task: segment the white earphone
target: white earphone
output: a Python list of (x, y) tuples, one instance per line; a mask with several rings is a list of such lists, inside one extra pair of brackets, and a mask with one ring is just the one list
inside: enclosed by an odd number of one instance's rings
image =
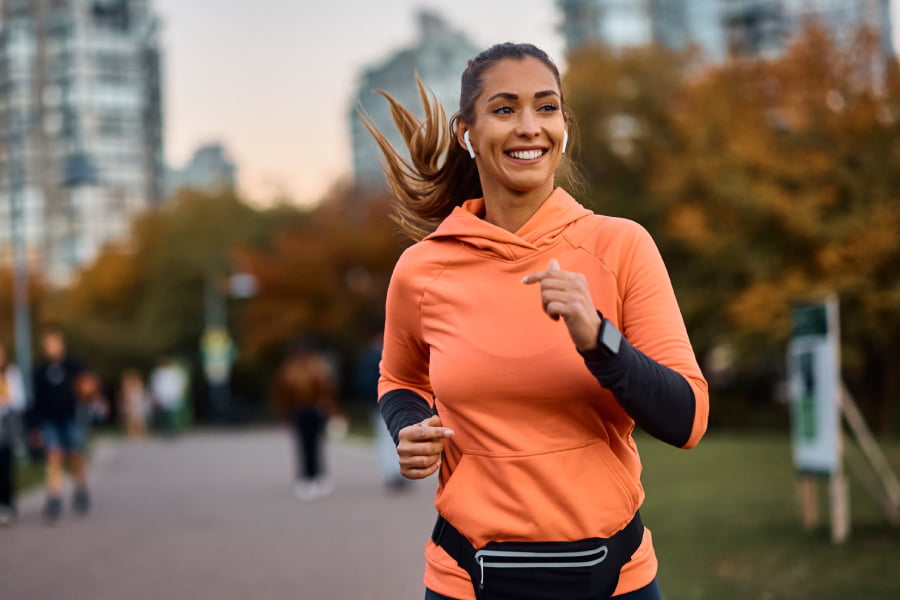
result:
[(565, 154), (568, 141), (568, 134), (567, 130), (564, 130), (564, 134), (563, 138), (562, 147), (561, 153)]
[(465, 144), (468, 150), (470, 157), (474, 159), (476, 155), (470, 141), (469, 132), (470, 131), (466, 130), (463, 137), (464, 137)]

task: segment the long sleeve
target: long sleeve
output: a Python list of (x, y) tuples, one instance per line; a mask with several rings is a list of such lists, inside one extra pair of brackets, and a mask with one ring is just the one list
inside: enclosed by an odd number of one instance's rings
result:
[(598, 350), (581, 352), (587, 367), (603, 386), (611, 391), (621, 406), (640, 427), (658, 439), (677, 447), (685, 446), (689, 441), (693, 428), (696, 409), (696, 401), (692, 388), (682, 375), (648, 357), (623, 338), (619, 351), (615, 356), (607, 357)]
[(620, 404), (638, 425), (663, 441), (679, 447), (690, 448), (698, 443), (706, 429), (709, 409), (708, 386), (696, 360), (664, 262), (650, 235), (638, 225), (619, 256), (618, 292), (621, 302), (618, 327), (624, 336), (618, 357), (607, 359), (594, 352), (583, 355), (588, 367), (603, 386), (613, 392)]
[(433, 415), (432, 409), (424, 399), (413, 391), (405, 389), (398, 389), (386, 393), (379, 401), (380, 412), (395, 443), (399, 443), (399, 432), (403, 428), (420, 422)]
[(394, 270), (386, 297), (386, 317), (383, 352), (379, 368), (380, 374), (378, 388), (379, 398), (383, 398), (389, 392), (400, 389), (410, 390), (424, 399), (428, 405), (432, 404), (433, 394), (429, 373), (430, 350), (422, 335), (421, 320), (421, 306), (424, 294), (424, 286), (419, 281), (423, 276), (421, 266), (415, 265), (408, 249), (399, 260)]

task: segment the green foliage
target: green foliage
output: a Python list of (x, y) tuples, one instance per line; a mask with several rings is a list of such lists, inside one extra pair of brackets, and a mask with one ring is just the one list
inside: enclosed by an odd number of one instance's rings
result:
[(65, 323), (73, 349), (109, 380), (115, 380), (120, 372), (129, 367), (148, 368), (162, 355), (179, 355), (193, 360), (198, 352), (198, 341), (204, 327), (204, 293), (207, 285), (223, 286), (232, 269), (231, 254), (237, 244), (258, 244), (265, 241), (273, 229), (281, 226), (279, 211), (265, 212), (254, 210), (232, 194), (211, 195), (191, 190), (181, 193), (163, 207), (140, 218), (135, 223), (129, 244), (105, 248), (93, 263), (83, 270), (74, 285), (58, 294), (44, 306), (41, 316)]
[[(271, 374), (289, 344), (304, 335), (315, 335), (346, 356), (351, 356), (383, 322), (384, 297), (392, 268), (403, 247), (389, 222), (387, 198), (357, 198), (348, 190), (338, 186), (315, 210), (304, 211), (286, 206), (257, 211), (232, 194), (208, 194), (190, 190), (181, 193), (164, 206), (136, 220), (129, 244), (106, 247), (92, 264), (85, 268), (71, 287), (45, 296), (35, 321), (55, 320), (64, 324), (73, 353), (82, 358), (112, 386), (126, 368), (149, 370), (161, 356), (178, 356), (192, 362), (195, 372), (200, 373), (200, 342), (209, 314), (204, 298), (212, 285), (225, 300), (229, 328), (238, 350), (232, 380), (237, 392), (253, 403), (264, 404)], [(236, 272), (254, 275), (258, 288), (251, 298), (229, 297), (228, 277)]]

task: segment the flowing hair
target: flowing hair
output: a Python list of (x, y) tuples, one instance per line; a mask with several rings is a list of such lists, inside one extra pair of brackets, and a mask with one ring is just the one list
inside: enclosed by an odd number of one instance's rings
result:
[[(502, 43), (491, 47), (469, 60), (461, 78), (459, 109), (448, 121), (444, 107), (434, 93), (426, 89), (417, 74), (416, 81), (425, 116), (420, 120), (389, 94), (381, 90), (375, 90), (389, 102), (392, 118), (409, 152), (409, 159), (396, 150), (379, 130), (361, 106), (358, 111), (365, 127), (374, 138), (384, 157), (384, 171), (393, 195), (394, 220), (411, 239), (419, 241), (433, 231), (441, 221), (466, 200), (481, 197), (483, 193), (476, 163), (457, 142), (455, 133), (459, 121), (469, 124), (474, 122), (474, 104), (483, 91), (482, 74), (501, 59), (524, 59), (530, 56), (538, 59), (552, 71), (562, 95), (562, 88), (558, 68), (544, 51), (531, 44)], [(571, 131), (574, 122), (567, 106), (561, 97), (564, 117)]]

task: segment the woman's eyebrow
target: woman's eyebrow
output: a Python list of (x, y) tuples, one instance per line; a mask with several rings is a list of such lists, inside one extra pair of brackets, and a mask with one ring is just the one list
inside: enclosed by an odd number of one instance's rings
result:
[[(500, 92), (493, 95), (487, 99), (487, 103), (497, 98), (501, 98), (511, 100), (518, 100), (519, 96), (516, 94), (508, 92)], [(554, 90), (545, 90), (534, 93), (534, 98), (541, 98), (552, 95), (558, 96), (559, 94)]]

